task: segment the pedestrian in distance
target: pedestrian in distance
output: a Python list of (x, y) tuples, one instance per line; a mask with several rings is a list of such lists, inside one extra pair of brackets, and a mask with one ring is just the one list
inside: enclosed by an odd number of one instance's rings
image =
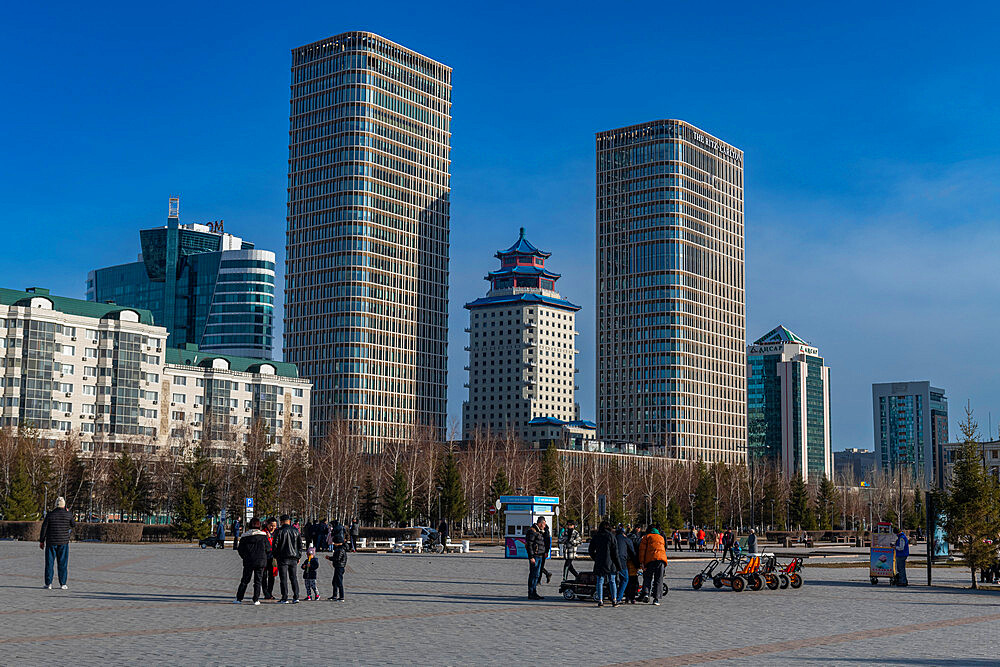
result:
[(659, 605), (659, 599), (664, 591), (663, 582), (664, 572), (667, 560), (665, 541), (656, 526), (650, 526), (649, 531), (640, 544), (639, 555), (639, 561), (643, 566), (644, 593), (650, 597), (653, 605)]
[(703, 552), (706, 550), (706, 533), (703, 526), (697, 530), (698, 542), (698, 551)]
[(616, 575), (624, 567), (619, 558), (619, 553), (615, 536), (608, 521), (602, 521), (597, 531), (592, 535), (589, 546), (589, 553), (594, 562), (595, 588), (595, 601), (598, 607), (603, 607), (604, 587), (606, 582), (613, 608), (617, 606), (617, 598), (615, 588)]
[(626, 590), (631, 582), (632, 578), (637, 577), (637, 570), (629, 567), (636, 557), (636, 549), (634, 544), (625, 531), (624, 527), (619, 524), (615, 534), (616, 547), (618, 551), (618, 559), (621, 566), (617, 574), (617, 585), (616, 596), (614, 600), (617, 604), (622, 604), (625, 598)]
[(576, 557), (578, 548), (582, 542), (582, 538), (576, 527), (575, 521), (570, 520), (562, 531), (564, 555), (563, 580), (568, 579), (567, 573), (572, 573), (575, 579), (580, 575), (573, 565), (573, 561)]
[(693, 526), (689, 532), (688, 537), (689, 551), (695, 551), (697, 547), (697, 531)]
[(242, 526), (240, 520), (237, 518), (232, 521), (231, 527), (231, 531), (233, 535), (233, 550), (237, 550), (240, 537), (242, 534)]
[(55, 509), (47, 513), (42, 523), (40, 534), (40, 547), (45, 553), (44, 586), (47, 590), (52, 588), (54, 566), (57, 566), (60, 588), (64, 590), (68, 588), (68, 565), (70, 532), (75, 526), (75, 522), (71, 515), (65, 507), (65, 499), (60, 496), (55, 500)]
[[(564, 525), (559, 531), (557, 535), (557, 545), (559, 553), (559, 558), (565, 559), (566, 557), (565, 542), (566, 528)], [(563, 578), (565, 579), (565, 574)]]
[(731, 555), (732, 547), (735, 537), (731, 528), (728, 528), (722, 536), (722, 542), (723, 550), (721, 558), (721, 562), (726, 562), (727, 557)]
[(752, 556), (757, 554), (757, 537), (753, 528), (750, 528), (748, 536), (746, 542), (746, 551), (748, 555)]
[(902, 527), (897, 528), (897, 539), (894, 545), (897, 567), (897, 572), (896, 585), (906, 587), (908, 584), (906, 573), (906, 560), (909, 555), (909, 541)]
[(341, 540), (340, 542), (336, 542), (331, 545), (332, 554), (325, 557), (332, 563), (334, 572), (332, 582), (332, 594), (328, 599), (332, 601), (345, 602), (344, 581), (344, 573), (346, 569), (348, 556), (348, 547), (345, 541)]
[[(299, 589), (296, 569), (301, 555), (300, 533), (291, 523), (289, 515), (281, 515), (281, 525), (273, 534), (272, 552), (277, 563), (279, 580), (282, 597), (279, 603), (284, 604), (297, 604), (299, 600)], [(292, 601), (288, 600), (289, 582), (291, 587)]]
[(252, 600), (254, 605), (259, 605), (265, 569), (269, 569), (271, 558), (271, 543), (266, 532), (261, 530), (261, 523), (259, 518), (253, 518), (250, 522), (250, 528), (238, 541), (238, 552), (242, 560), (243, 566), (242, 576), (237, 590), (235, 603), (240, 604), (244, 599), (248, 584), (253, 580), (253, 595)]
[(679, 530), (674, 530), (671, 537), (673, 545), (675, 551), (682, 551), (681, 544), (682, 539)]
[(544, 517), (539, 517), (536, 522), (529, 527), (525, 537), (525, 549), (529, 562), (528, 585), (528, 600), (540, 600), (545, 599), (537, 593), (537, 587), (539, 583), (544, 560), (545, 538), (544, 532), (546, 528), (546, 522)]
[(307, 556), (300, 567), (303, 569), (303, 580), (305, 589), (307, 594), (306, 601), (315, 600), (319, 601), (319, 595), (316, 582), (319, 565), (318, 561), (315, 557), (316, 550), (314, 546), (307, 548)]
[(267, 537), (269, 544), (269, 557), (267, 567), (265, 568), (262, 586), (263, 594), (265, 600), (274, 600), (275, 598), (273, 594), (274, 582), (277, 575), (277, 564), (273, 554), (273, 547), (274, 533), (277, 528), (277, 519), (271, 518), (265, 521), (262, 527)]
[(446, 519), (441, 519), (438, 528), (439, 538), (443, 549), (443, 553), (448, 553), (447, 547), (449, 536), (449, 525)]
[(329, 541), (329, 528), (325, 518), (320, 520), (314, 528), (314, 542), (318, 551), (325, 551), (328, 549)]
[(546, 578), (546, 583), (551, 582), (551, 573), (545, 569), (545, 564), (551, 553), (552, 539), (549, 527), (546, 524), (543, 533), (545, 549), (543, 554), (541, 557), (541, 572)]
[(352, 521), (350, 528), (351, 546), (351, 551), (356, 553), (360, 535), (360, 525), (359, 520), (355, 517)]

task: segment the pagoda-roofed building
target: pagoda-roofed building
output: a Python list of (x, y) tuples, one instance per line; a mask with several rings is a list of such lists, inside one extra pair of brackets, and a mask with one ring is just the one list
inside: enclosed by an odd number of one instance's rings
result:
[(491, 287), (487, 295), (464, 305), (470, 312), (469, 366), (468, 399), (463, 406), (463, 438), (469, 440), (478, 432), (512, 433), (527, 442), (530, 436), (529, 421), (538, 418), (550, 418), (566, 422), (578, 420), (579, 409), (575, 401), (576, 313), (580, 307), (562, 298), (554, 285), (561, 276), (546, 269), (545, 261), (551, 256), (529, 242), (522, 227), (519, 236), (512, 246), (495, 254), (502, 266), (485, 276)]

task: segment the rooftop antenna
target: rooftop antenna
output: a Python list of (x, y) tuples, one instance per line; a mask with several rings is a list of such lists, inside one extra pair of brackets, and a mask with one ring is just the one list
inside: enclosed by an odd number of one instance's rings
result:
[(168, 209), (168, 218), (179, 218), (179, 198), (173, 197), (169, 198)]

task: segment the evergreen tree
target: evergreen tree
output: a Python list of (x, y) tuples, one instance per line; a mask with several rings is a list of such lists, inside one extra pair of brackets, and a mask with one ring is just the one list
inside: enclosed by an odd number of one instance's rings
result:
[(697, 526), (706, 526), (714, 522), (715, 514), (715, 488), (714, 479), (703, 462), (698, 464), (698, 482), (695, 490), (694, 509), (694, 521)]
[(438, 484), (442, 489), (440, 494), (441, 510), (442, 516), (448, 520), (449, 525), (453, 526), (466, 517), (467, 507), (460, 472), (453, 451), (449, 450), (439, 470), (438, 479)]
[(401, 467), (397, 467), (393, 474), (389, 487), (384, 492), (382, 507), (383, 514), (386, 520), (397, 526), (404, 524), (410, 517), (410, 496), (406, 478)]
[(111, 483), (111, 495), (119, 510), (124, 514), (144, 514), (148, 512), (150, 507), (150, 486), (148, 476), (140, 465), (126, 451), (113, 463)]
[(278, 483), (279, 485), (278, 465), (276, 459), (272, 456), (266, 456), (258, 468), (257, 488), (255, 502), (257, 514), (263, 518), (276, 516), (279, 512)]
[(817, 509), (818, 527), (825, 530), (832, 530), (837, 497), (837, 489), (833, 482), (827, 478), (824, 473), (821, 479), (819, 487), (816, 505)]
[(199, 540), (207, 537), (210, 531), (210, 526), (206, 519), (206, 509), (201, 500), (201, 489), (195, 485), (192, 479), (186, 479), (183, 484), (181, 493), (178, 501), (174, 523), (174, 533), (178, 538), (186, 540)]
[(362, 486), (362, 491), (360, 509), (360, 518), (363, 523), (370, 525), (375, 525), (378, 521), (379, 504), (378, 497), (374, 482), (370, 474), (366, 476)]
[(919, 489), (915, 489), (911, 511), (908, 516), (907, 528), (911, 530), (915, 530), (923, 526), (925, 521), (925, 511), (923, 501), (923, 494)]
[(542, 455), (539, 468), (538, 487), (538, 495), (555, 496), (561, 496), (560, 482), (561, 478), (562, 466), (558, 451), (554, 443), (550, 443)]
[(193, 460), (185, 465), (185, 476), (199, 489), (199, 493), (209, 514), (216, 514), (219, 510), (219, 488), (217, 471), (214, 463), (208, 455), (206, 449), (199, 445), (193, 452)]
[(1000, 528), (997, 511), (997, 485), (986, 470), (982, 462), (978, 440), (978, 426), (974, 420), (970, 409), (966, 407), (966, 418), (960, 425), (964, 440), (953, 467), (951, 483), (946, 503), (947, 511), (946, 529), (948, 540), (961, 548), (964, 559), (970, 570), (972, 589), (977, 588), (975, 569), (989, 566), (996, 557), (996, 545), (986, 540), (995, 541)]
[(492, 482), (490, 490), (490, 497), (492, 501), (498, 500), (501, 496), (510, 495), (512, 490), (508, 479), (503, 469), (499, 468), (496, 473)]
[(815, 517), (810, 517), (812, 513), (810, 506), (810, 502), (808, 491), (804, 482), (800, 475), (796, 474), (792, 479), (790, 484), (789, 501), (789, 517), (790, 527), (809, 530), (808, 526), (815, 523)]
[(679, 530), (684, 527), (684, 521), (683, 514), (679, 505), (672, 498), (667, 505), (663, 524), (659, 525), (669, 531)]
[(3, 501), (3, 518), (8, 521), (35, 521), (40, 519), (39, 506), (38, 500), (31, 486), (30, 479), (26, 467), (23, 462), (18, 462), (14, 474), (11, 479), (8, 496)]

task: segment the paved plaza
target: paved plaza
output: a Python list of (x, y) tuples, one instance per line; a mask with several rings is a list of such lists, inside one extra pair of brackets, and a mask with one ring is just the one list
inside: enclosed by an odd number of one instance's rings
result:
[[(995, 665), (1000, 651), (1000, 592), (975, 592), (959, 589), (969, 581), (966, 570), (945, 567), (934, 572), (941, 586), (898, 589), (868, 584), (866, 569), (805, 567), (802, 590), (743, 592), (691, 589), (690, 579), (704, 563), (678, 559), (668, 565), (669, 594), (661, 607), (642, 605), (614, 608), (561, 600), (555, 583), (541, 586), (544, 602), (525, 601), (526, 562), (504, 560), (500, 549), (466, 555), (351, 554), (346, 579), (347, 603), (307, 602), (297, 605), (232, 605), (241, 563), (233, 550), (215, 551), (184, 545), (111, 545), (84, 543), (71, 545), (69, 591), (42, 589), (43, 557), (36, 543), (1, 542), (0, 547), (0, 661), (3, 665), (164, 663), (169, 664), (497, 664), (600, 665), (622, 663), (677, 665), (855, 665)], [(329, 596), (331, 567), (322, 560), (319, 592)], [(910, 569), (911, 584), (923, 580), (923, 570)]]

